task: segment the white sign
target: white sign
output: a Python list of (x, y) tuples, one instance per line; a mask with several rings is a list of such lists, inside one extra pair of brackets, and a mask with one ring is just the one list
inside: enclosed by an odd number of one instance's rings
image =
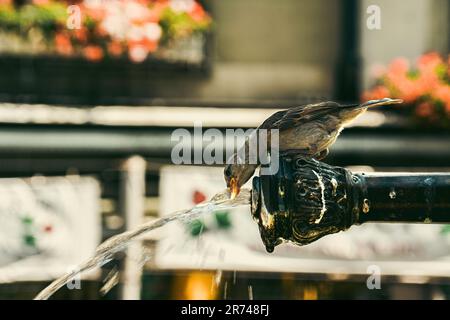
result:
[(92, 255), (101, 238), (100, 212), (99, 208), (100, 190), (99, 184), (95, 179), (88, 177), (35, 177), (28, 179), (0, 179), (0, 282), (47, 280), (52, 279), (66, 272), (69, 266), (76, 265)]

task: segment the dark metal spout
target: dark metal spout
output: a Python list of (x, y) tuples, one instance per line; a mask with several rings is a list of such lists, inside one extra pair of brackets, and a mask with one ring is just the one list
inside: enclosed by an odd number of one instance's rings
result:
[(356, 224), (368, 222), (448, 223), (450, 223), (450, 174), (444, 173), (427, 174), (423, 173), (404, 174), (400, 173), (389, 173), (353, 174), (349, 170), (339, 167), (334, 167), (316, 160), (299, 156), (280, 158), (280, 168), (276, 175), (262, 176), (253, 178), (252, 203), (252, 214), (259, 226), (260, 233), (267, 250), (271, 253), (276, 246), (285, 241), (290, 241), (300, 245), (308, 244), (326, 235), (345, 230)]

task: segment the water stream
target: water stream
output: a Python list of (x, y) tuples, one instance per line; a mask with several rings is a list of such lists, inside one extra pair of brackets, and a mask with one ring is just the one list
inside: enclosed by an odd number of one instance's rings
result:
[(137, 240), (142, 236), (156, 229), (160, 228), (173, 221), (189, 222), (203, 215), (210, 214), (216, 211), (250, 204), (250, 190), (246, 189), (242, 189), (240, 193), (235, 199), (231, 200), (229, 196), (229, 191), (227, 190), (218, 193), (207, 202), (201, 203), (190, 209), (177, 211), (169, 215), (150, 222), (146, 223), (135, 229), (119, 234), (108, 239), (98, 246), (93, 257), (76, 267), (73, 271), (66, 274), (57, 279), (39, 293), (34, 299), (37, 300), (45, 300), (52, 296), (55, 292), (65, 285), (75, 277), (83, 273), (102, 266), (113, 259), (116, 253), (125, 249), (132, 241)]

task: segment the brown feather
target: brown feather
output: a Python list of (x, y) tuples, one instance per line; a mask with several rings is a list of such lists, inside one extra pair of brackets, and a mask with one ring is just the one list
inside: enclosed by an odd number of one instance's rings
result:
[(274, 129), (285, 130), (317, 119), (321, 117), (339, 112), (343, 108), (357, 108), (361, 105), (356, 104), (350, 105), (341, 105), (335, 102), (329, 101), (315, 104), (311, 104), (294, 107), (289, 109), (277, 112), (267, 119), (260, 125), (259, 129)]

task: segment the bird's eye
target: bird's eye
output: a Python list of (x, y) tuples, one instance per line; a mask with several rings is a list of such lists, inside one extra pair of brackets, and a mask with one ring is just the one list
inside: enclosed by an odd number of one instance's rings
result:
[(224, 172), (227, 177), (230, 177), (231, 175), (231, 168), (232, 167), (228, 166), (226, 167)]

